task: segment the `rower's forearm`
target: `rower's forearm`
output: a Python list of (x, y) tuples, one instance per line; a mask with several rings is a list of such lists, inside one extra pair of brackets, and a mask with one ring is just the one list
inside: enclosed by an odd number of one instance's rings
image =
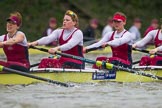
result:
[(17, 41), (19, 40), (17, 40), (13, 38), (11, 39), (10, 39), (6, 41), (3, 42), (3, 45), (13, 45), (19, 42)]

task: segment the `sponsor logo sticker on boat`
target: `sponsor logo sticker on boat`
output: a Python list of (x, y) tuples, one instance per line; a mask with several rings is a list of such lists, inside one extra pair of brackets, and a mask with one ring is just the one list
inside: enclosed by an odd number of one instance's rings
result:
[(102, 80), (115, 79), (116, 77), (116, 71), (112, 70), (108, 70), (107, 72), (96, 72), (92, 74), (92, 79), (95, 80)]

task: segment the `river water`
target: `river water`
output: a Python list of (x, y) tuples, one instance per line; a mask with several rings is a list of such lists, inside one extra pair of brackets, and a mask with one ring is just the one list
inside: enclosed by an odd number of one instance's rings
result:
[[(7, 85), (9, 86), (0, 85), (0, 108), (162, 108), (162, 84), (157, 82), (145, 83), (138, 82), (134, 83), (117, 83), (109, 82), (109, 83), (87, 84), (74, 84), (77, 86), (68, 88), (64, 87), (61, 87), (56, 85), (44, 83), (33, 84), (29, 85)], [(46, 57), (49, 55), (32, 55), (31, 57), (30, 55), (31, 64), (33, 63), (37, 63), (42, 57)], [(95, 59), (96, 55), (86, 55), (86, 58)], [(134, 60), (136, 59), (138, 60), (141, 56), (142, 55), (137, 54), (139, 55), (135, 55)], [(87, 66), (90, 67), (90, 65)]]

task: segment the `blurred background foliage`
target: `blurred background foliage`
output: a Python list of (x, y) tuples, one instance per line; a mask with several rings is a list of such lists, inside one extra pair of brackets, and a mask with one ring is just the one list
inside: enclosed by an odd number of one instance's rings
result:
[(0, 24), (0, 33), (1, 35), (5, 33), (6, 33), (5, 24), (6, 26), (6, 20), (11, 12), (18, 11), (22, 14), (23, 18), (23, 24), (21, 29), (26, 35), (29, 41), (32, 41), (37, 39), (41, 37), (44, 30), (47, 26), (49, 17), (55, 17), (58, 21), (58, 27), (62, 26), (62, 21), (64, 14), (66, 10), (70, 9), (77, 13), (79, 17), (80, 24), (80, 28), (83, 30), (88, 24), (91, 18), (95, 18), (99, 19), (100, 24), (99, 29), (99, 35), (101, 31), (106, 24), (106, 20), (109, 16), (113, 16), (113, 15), (116, 11), (120, 11), (125, 13), (126, 14), (128, 19), (127, 22), (126, 29), (130, 29), (129, 28), (132, 24), (133, 18), (135, 17), (139, 17), (143, 20), (142, 25), (141, 33), (143, 34), (144, 30), (149, 26), (151, 19), (155, 18), (160, 19), (162, 16), (162, 0), (153, 0), (155, 1), (149, 0), (0, 0), (0, 17), (1, 15)]

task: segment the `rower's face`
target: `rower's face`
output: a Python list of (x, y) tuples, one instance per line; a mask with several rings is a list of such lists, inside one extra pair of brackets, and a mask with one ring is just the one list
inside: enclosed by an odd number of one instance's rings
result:
[(113, 26), (116, 30), (120, 30), (120, 29), (124, 28), (124, 26), (126, 23), (127, 22), (119, 21), (114, 20), (113, 22)]
[(6, 28), (7, 32), (12, 32), (18, 29), (20, 27), (16, 26), (18, 25), (12, 22), (13, 21), (8, 21), (6, 25)]
[(66, 15), (65, 14), (63, 21), (63, 28), (66, 29), (70, 29), (74, 27), (76, 23), (77, 22), (74, 22), (70, 16)]

